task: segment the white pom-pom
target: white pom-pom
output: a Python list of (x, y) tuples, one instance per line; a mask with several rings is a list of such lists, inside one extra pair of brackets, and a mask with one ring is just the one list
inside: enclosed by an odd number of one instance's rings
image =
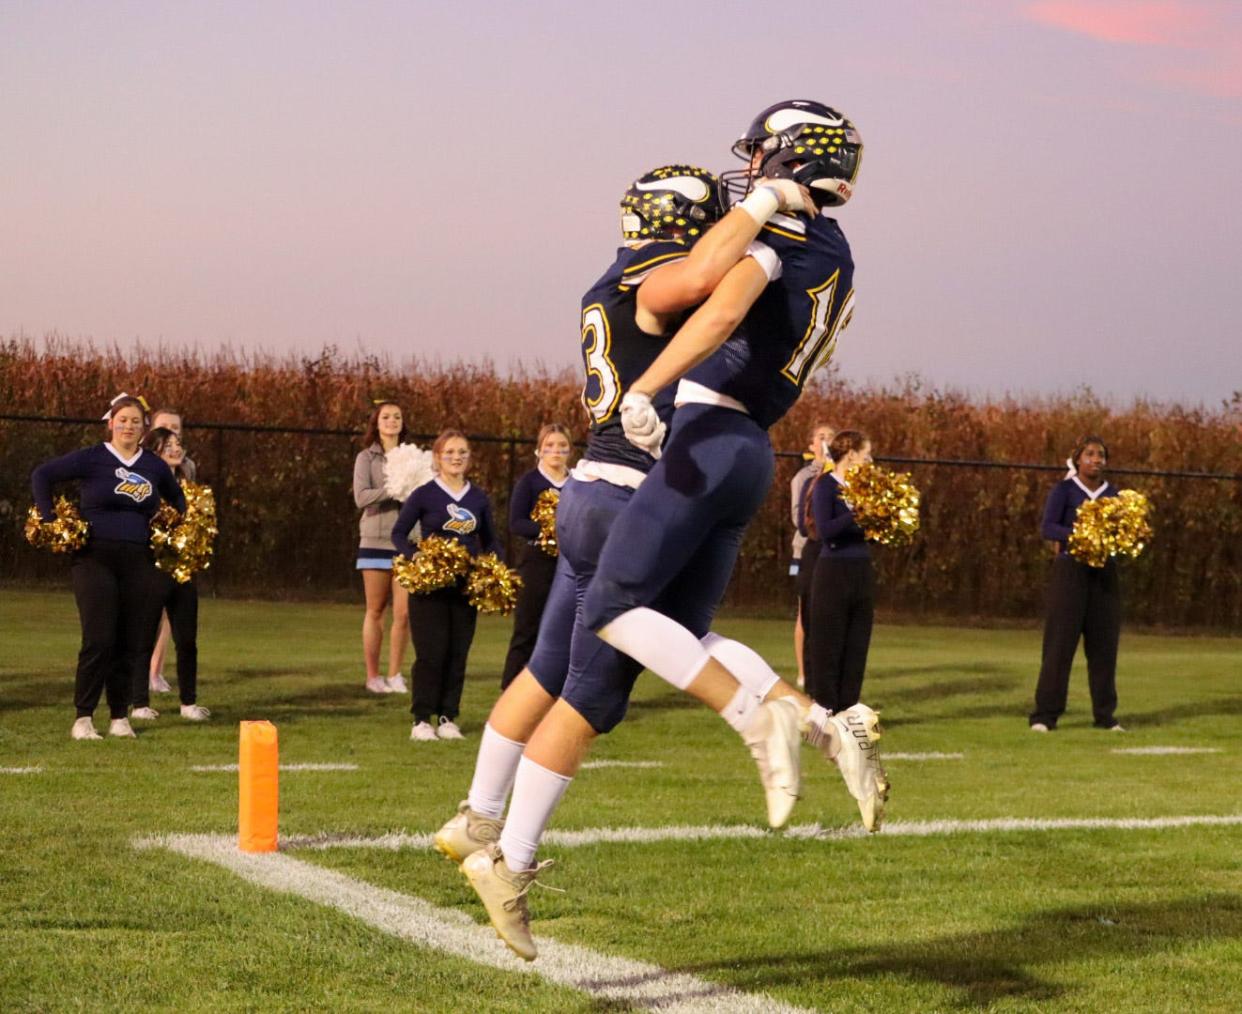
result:
[(414, 489), (430, 481), (434, 476), (432, 468), (432, 451), (419, 448), (416, 444), (402, 444), (385, 453), (385, 491), (390, 498), (397, 500), (404, 501)]

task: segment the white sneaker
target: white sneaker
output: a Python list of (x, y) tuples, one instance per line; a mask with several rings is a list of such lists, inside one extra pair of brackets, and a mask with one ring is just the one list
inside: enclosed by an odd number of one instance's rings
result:
[(210, 720), (211, 710), (196, 704), (180, 706), (180, 716), (185, 719), (192, 722), (202, 722)]
[(430, 722), (414, 722), (410, 734), (410, 739), (416, 741), (435, 741), (437, 737), (435, 731)]
[(868, 832), (877, 831), (882, 823), (885, 803), (890, 790), (887, 775), (880, 763), (876, 744), (882, 735), (878, 714), (866, 705), (856, 704), (845, 711), (831, 716), (829, 720), (836, 728), (839, 740), (839, 749), (835, 761), (850, 792), (858, 803), (864, 826)]
[(455, 722), (446, 718), (441, 716), (436, 732), (440, 739), (449, 740), (461, 740), (465, 738), (463, 734)]
[(1107, 728), (1107, 731), (1117, 733), (1124, 733), (1128, 731), (1119, 723), (1117, 723)]
[(126, 738), (137, 738), (128, 718), (111, 719), (108, 735), (111, 737)]
[(159, 712), (149, 706), (134, 708), (131, 713), (132, 719), (149, 720), (156, 720), (159, 716)]
[(89, 716), (85, 716), (77, 718), (71, 729), (71, 738), (74, 740), (100, 740), (103, 738), (94, 727), (92, 718)]
[(1030, 724), (1029, 728), (1031, 732), (1040, 733), (1048, 733), (1050, 730), (1049, 726), (1044, 723), (1038, 722)]
[(742, 737), (757, 764), (765, 792), (769, 824), (773, 828), (780, 828), (785, 825), (800, 794), (800, 759), (799, 706), (792, 697), (781, 697), (761, 704), (755, 719)]
[(150, 678), (149, 685), (150, 691), (154, 693), (171, 693), (172, 689), (161, 672)]
[(408, 687), (402, 674), (398, 673), (390, 676), (385, 681), (390, 693), (408, 693)]
[(540, 862), (532, 869), (515, 872), (509, 869), (497, 844), (491, 844), (468, 856), (460, 868), (483, 903), (492, 924), (501, 940), (520, 957), (527, 961), (533, 961), (537, 956), (537, 950), (530, 932), (530, 918), (526, 895), (540, 873), (552, 865), (552, 860)]
[(377, 676), (373, 678), (367, 678), (365, 685), (365, 689), (369, 692), (375, 694), (387, 694), (393, 692), (387, 681), (382, 677)]
[(459, 804), (457, 814), (444, 824), (432, 839), (435, 850), (459, 865), (471, 854), (499, 841), (504, 822), (504, 818), (490, 818), (471, 809), (466, 799)]

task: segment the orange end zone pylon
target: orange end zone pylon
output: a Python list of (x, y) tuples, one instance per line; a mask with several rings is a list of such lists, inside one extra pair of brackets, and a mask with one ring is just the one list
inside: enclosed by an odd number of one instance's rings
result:
[(275, 852), (278, 847), (278, 742), (276, 726), (266, 721), (242, 721), (240, 726), (239, 771), (239, 849), (244, 852)]

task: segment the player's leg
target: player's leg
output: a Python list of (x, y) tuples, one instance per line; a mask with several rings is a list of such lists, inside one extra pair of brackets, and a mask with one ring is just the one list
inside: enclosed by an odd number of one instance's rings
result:
[(1066, 707), (1072, 662), (1082, 632), (1086, 608), (1086, 568), (1067, 556), (1060, 556), (1053, 560), (1047, 598), (1047, 610), (1040, 670), (1035, 693), (1035, 708), (1029, 717), (1031, 727), (1039, 731), (1053, 730)]
[(1090, 587), (1083, 631), (1083, 645), (1087, 664), (1089, 688), (1093, 709), (1093, 724), (1099, 728), (1112, 729), (1120, 727), (1115, 716), (1117, 705), (1116, 668), (1122, 612), (1117, 567), (1113, 564), (1090, 574)]

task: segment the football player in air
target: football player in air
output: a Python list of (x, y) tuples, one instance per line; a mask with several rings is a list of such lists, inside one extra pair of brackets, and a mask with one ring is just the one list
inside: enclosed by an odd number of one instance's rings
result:
[[(531, 661), (499, 698), (485, 726), (469, 796), (434, 838), (437, 849), (456, 862), (500, 838), (505, 805), (529, 736), (560, 697), (573, 671), (572, 692), (593, 732), (607, 732), (623, 718), (629, 690), (643, 666), (600, 641), (582, 623), (578, 605), (595, 570), (595, 562), (612, 523), (655, 463), (655, 454), (632, 443), (624, 435), (619, 408), (623, 391), (651, 365), (691, 308), (702, 302), (751, 246), (763, 224), (780, 209), (792, 211), (810, 206), (810, 192), (789, 180), (759, 181), (752, 196), (724, 215), (720, 184), (713, 174), (684, 164), (660, 167), (635, 181), (623, 196), (621, 223), (625, 244), (610, 267), (582, 299), (583, 402), (591, 418), (587, 451), (564, 487), (558, 509), (559, 564)], [(670, 588), (666, 609), (689, 629), (706, 636), (715, 604)], [(671, 390), (653, 400), (653, 412), (669, 419), (673, 407)], [(535, 957), (528, 933), (507, 941), (522, 957)], [(625, 693), (608, 698), (593, 691), (594, 684), (625, 687)], [(603, 707), (587, 704), (595, 698), (608, 703)]]
[[(869, 830), (878, 829), (889, 784), (874, 750), (880, 735), (876, 713), (862, 704), (834, 717), (779, 678), (755, 652), (735, 642), (687, 628), (669, 608), (711, 614), (726, 590), (744, 530), (768, 491), (774, 468), (767, 430), (790, 409), (814, 369), (828, 360), (853, 310), (852, 257), (839, 225), (822, 210), (845, 203), (852, 193), (863, 145), (846, 118), (819, 103), (792, 100), (763, 110), (734, 149), (749, 165), (730, 177), (750, 202), (773, 201), (754, 185), (758, 178), (791, 180), (810, 189), (816, 203), (805, 214), (771, 215), (762, 228), (764, 242), (753, 245), (645, 374), (631, 384), (619, 408), (630, 441), (658, 455), (666, 425), (651, 399), (689, 371), (677, 391), (672, 434), (658, 462), (612, 526), (580, 608), (584, 623), (607, 643), (717, 710), (743, 737), (759, 765), (772, 827), (784, 826), (800, 790), (799, 733), (837, 764)], [(625, 698), (629, 685), (597, 683), (578, 694), (572, 672), (563, 693), (526, 745), (501, 841), (469, 856), (463, 866), (500, 935), (514, 950), (533, 952), (525, 894), (544, 864), (532, 865), (542, 831), (599, 730), (589, 717)]]

